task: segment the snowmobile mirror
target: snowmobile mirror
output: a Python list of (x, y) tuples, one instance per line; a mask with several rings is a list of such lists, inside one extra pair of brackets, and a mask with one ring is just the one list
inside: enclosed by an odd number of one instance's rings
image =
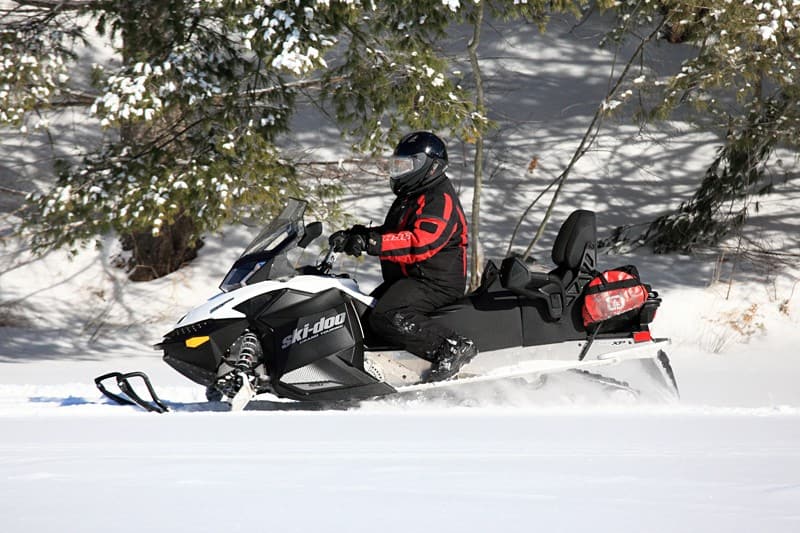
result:
[(323, 229), (322, 222), (316, 221), (305, 226), (304, 236), (298, 243), (298, 247), (303, 248), (307, 247), (311, 242), (322, 234)]

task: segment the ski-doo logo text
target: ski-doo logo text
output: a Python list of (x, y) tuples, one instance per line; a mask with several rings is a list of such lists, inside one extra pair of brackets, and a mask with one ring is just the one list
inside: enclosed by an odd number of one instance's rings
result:
[(295, 328), (292, 334), (286, 336), (282, 341), (282, 349), (287, 349), (294, 344), (301, 344), (308, 341), (343, 327), (346, 317), (344, 312), (330, 317), (322, 317), (317, 321), (313, 323), (309, 322)]

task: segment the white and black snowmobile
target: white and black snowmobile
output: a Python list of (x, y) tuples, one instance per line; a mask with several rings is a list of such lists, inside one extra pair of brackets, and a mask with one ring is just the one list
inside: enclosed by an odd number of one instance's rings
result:
[[(677, 397), (677, 384), (664, 348), (668, 340), (652, 338), (649, 326), (660, 303), (658, 295), (632, 275), (620, 283), (606, 282), (596, 269), (595, 214), (584, 210), (575, 211), (561, 227), (553, 248), (554, 271), (533, 273), (523, 261), (514, 257), (503, 260), (499, 268), (487, 262), (480, 288), (454, 304), (437, 310), (436, 319), (472, 338), (480, 352), (453, 380), (426, 383), (430, 362), (386, 344), (369, 331), (365, 317), (375, 302), (350, 275), (333, 273), (337, 253), (330, 249), (316, 265), (297, 265), (303, 249), (323, 233), (321, 222), (303, 223), (306, 202), (291, 199), (281, 214), (261, 231), (234, 264), (220, 285), (221, 292), (187, 313), (158, 345), (165, 362), (189, 379), (206, 387), (209, 400), (228, 400), (236, 410), (244, 407), (254, 396), (264, 393), (301, 402), (350, 402), (400, 393), (515, 378), (539, 383), (543, 375), (571, 371), (610, 388), (637, 390), (626, 382), (604, 374), (608, 368), (634, 361), (662, 389)], [(134, 403), (153, 411), (167, 411), (143, 373), (113, 373), (98, 377), (95, 382), (103, 393), (121, 403)], [(589, 294), (602, 296), (611, 316), (585, 326)], [(143, 378), (153, 401), (141, 399), (129, 382), (129, 377)], [(643, 291), (643, 297), (632, 305), (623, 301), (630, 287)], [(123, 393), (112, 394), (103, 383), (113, 377)]]

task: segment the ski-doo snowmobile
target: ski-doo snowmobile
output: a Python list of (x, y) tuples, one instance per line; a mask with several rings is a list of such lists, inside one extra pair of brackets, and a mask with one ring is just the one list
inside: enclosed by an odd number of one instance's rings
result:
[[(663, 347), (669, 340), (652, 338), (649, 328), (661, 299), (635, 276), (616, 284), (605, 281), (596, 268), (595, 214), (581, 209), (571, 214), (559, 231), (551, 254), (556, 267), (548, 272), (534, 272), (518, 257), (505, 258), (499, 267), (488, 261), (479, 288), (459, 301), (436, 311), (435, 319), (472, 338), (480, 353), (451, 381), (426, 383), (430, 362), (385, 343), (369, 330), (366, 318), (375, 300), (360, 290), (357, 281), (345, 273), (333, 273), (337, 252), (329, 249), (316, 264), (298, 265), (302, 250), (323, 233), (321, 222), (303, 223), (306, 202), (291, 199), (280, 215), (264, 228), (237, 259), (221, 283), (219, 293), (186, 314), (157, 346), (166, 363), (188, 378), (206, 387), (208, 399), (225, 399), (240, 409), (257, 394), (267, 393), (296, 401), (330, 402), (360, 400), (399, 393), (509, 378), (532, 379), (562, 371), (579, 372), (607, 386), (630, 387), (626, 382), (599, 374), (596, 370), (635, 360), (662, 387), (677, 395), (677, 384)], [(587, 325), (587, 302), (593, 289), (619, 310), (613, 318)], [(634, 287), (644, 295), (631, 309), (624, 308), (625, 292)], [(127, 385), (124, 375), (114, 374), (125, 392), (140, 400)], [(167, 407), (159, 401), (153, 410)]]

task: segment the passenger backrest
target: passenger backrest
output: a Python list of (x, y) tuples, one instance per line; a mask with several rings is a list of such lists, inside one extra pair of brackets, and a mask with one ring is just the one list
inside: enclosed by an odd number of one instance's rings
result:
[(530, 272), (520, 258), (512, 257), (504, 259), (500, 271), (500, 278), (503, 286), (517, 295), (545, 301), (551, 320), (558, 320), (580, 295), (585, 285), (593, 278), (596, 262), (596, 221), (594, 212), (584, 210), (575, 210), (562, 225), (555, 240), (551, 256), (556, 268), (546, 274)]
[(549, 274), (559, 276), (564, 288), (568, 306), (582, 291), (584, 286), (593, 278), (597, 263), (596, 254), (597, 239), (596, 234), (596, 217), (594, 212), (586, 210), (575, 210), (562, 225), (555, 240), (551, 256), (557, 268)]

